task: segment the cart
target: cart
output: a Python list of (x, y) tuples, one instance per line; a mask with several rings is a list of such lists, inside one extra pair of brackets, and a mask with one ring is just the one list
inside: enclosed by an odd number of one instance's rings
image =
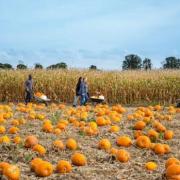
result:
[(51, 100), (47, 98), (45, 99), (39, 98), (41, 97), (34, 96), (34, 100), (39, 103), (44, 103), (47, 107), (48, 103), (48, 102), (52, 101)]
[(101, 104), (105, 103), (105, 99), (94, 98), (92, 97), (91, 96), (90, 101), (91, 101), (93, 105), (100, 104)]
[(176, 107), (179, 108), (180, 108), (180, 99), (177, 99), (176, 102)]

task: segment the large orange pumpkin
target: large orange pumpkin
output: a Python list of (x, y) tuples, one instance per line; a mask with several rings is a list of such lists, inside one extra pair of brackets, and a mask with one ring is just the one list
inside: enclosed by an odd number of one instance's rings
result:
[(139, 121), (135, 123), (134, 128), (134, 129), (139, 130), (141, 130), (145, 128), (146, 124), (144, 121)]
[(170, 165), (174, 164), (176, 164), (180, 165), (180, 161), (176, 158), (172, 157), (173, 158), (170, 158), (167, 160), (165, 165), (167, 169)]
[(168, 166), (166, 170), (166, 176), (168, 180), (179, 180), (180, 178), (180, 165), (178, 164), (173, 164), (169, 166)]
[(53, 172), (53, 165), (50, 163), (46, 161), (42, 161), (38, 163), (38, 166), (35, 166), (35, 172), (38, 176), (42, 177), (46, 177), (51, 175)]
[(71, 158), (73, 164), (77, 166), (82, 166), (86, 165), (87, 161), (86, 156), (80, 153), (77, 152), (73, 154)]
[(173, 138), (174, 134), (173, 131), (169, 130), (166, 130), (164, 133), (164, 138), (165, 140), (169, 140)]
[(130, 157), (130, 154), (126, 151), (127, 150), (121, 149), (117, 151), (116, 156), (117, 160), (119, 160), (119, 161), (124, 163), (129, 161)]
[(59, 173), (68, 173), (72, 170), (72, 166), (71, 165), (68, 161), (62, 160), (60, 160), (57, 165), (56, 167), (56, 171)]
[(165, 153), (165, 149), (163, 144), (158, 144), (160, 143), (156, 144), (155, 145), (153, 149), (156, 154), (163, 155)]
[(20, 169), (15, 165), (11, 165), (7, 166), (7, 167), (3, 169), (3, 175), (9, 179), (10, 180), (19, 180), (20, 178)]
[(100, 140), (98, 145), (99, 149), (109, 150), (111, 148), (111, 144), (109, 140), (107, 139), (102, 139)]
[(66, 143), (66, 147), (71, 150), (76, 150), (77, 148), (77, 143), (75, 139), (71, 138), (69, 138)]
[(131, 139), (127, 136), (121, 136), (119, 137), (118, 137), (116, 141), (117, 145), (127, 147), (129, 147), (132, 143)]
[(149, 137), (145, 136), (139, 136), (136, 140), (136, 145), (141, 148), (150, 148), (151, 146), (151, 139), (150, 141)]
[(35, 136), (31, 135), (29, 136), (27, 136), (25, 140), (25, 147), (30, 148), (36, 145), (37, 143), (38, 145), (38, 140)]

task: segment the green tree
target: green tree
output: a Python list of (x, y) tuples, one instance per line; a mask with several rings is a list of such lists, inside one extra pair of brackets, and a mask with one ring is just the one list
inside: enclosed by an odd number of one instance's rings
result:
[(43, 69), (43, 67), (40, 63), (36, 63), (34, 67), (36, 69)]
[(142, 65), (142, 61), (140, 57), (137, 55), (132, 54), (125, 56), (125, 60), (123, 62), (122, 69), (124, 70), (128, 70), (131, 69), (129, 70), (141, 69)]
[(145, 70), (149, 70), (147, 69), (151, 70), (152, 66), (151, 59), (147, 58), (146, 57), (143, 61), (143, 67)]
[(0, 63), (0, 69), (13, 69), (12, 65), (7, 63), (4, 64)]
[(92, 65), (88, 68), (91, 70), (97, 70), (97, 66), (93, 65)]
[(23, 64), (18, 64), (17, 67), (17, 69), (27, 69), (27, 66)]
[(163, 63), (163, 68), (166, 69), (180, 69), (180, 59), (178, 59), (175, 57), (167, 57)]
[(47, 67), (47, 69), (67, 69), (67, 67), (68, 67), (66, 63), (62, 62), (60, 63), (54, 64)]

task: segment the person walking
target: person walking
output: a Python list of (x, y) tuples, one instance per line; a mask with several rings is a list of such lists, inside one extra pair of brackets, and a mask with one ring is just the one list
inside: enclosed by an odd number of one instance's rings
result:
[(26, 92), (25, 97), (25, 102), (26, 106), (29, 102), (31, 102), (32, 97), (33, 93), (33, 82), (32, 77), (33, 76), (29, 75), (27, 80), (25, 82), (25, 94)]
[(80, 93), (80, 87), (83, 79), (81, 78), (83, 77), (79, 77), (78, 81), (76, 85), (75, 96), (74, 95), (73, 107), (76, 107), (78, 103), (78, 100), (81, 94)]
[(89, 94), (88, 87), (87, 77), (83, 79), (85, 91), (85, 95), (84, 104), (85, 106), (89, 98)]

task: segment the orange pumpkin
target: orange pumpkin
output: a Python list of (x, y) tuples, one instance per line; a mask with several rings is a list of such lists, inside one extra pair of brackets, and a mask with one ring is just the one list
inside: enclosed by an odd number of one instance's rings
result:
[(9, 130), (9, 133), (12, 134), (16, 134), (19, 130), (19, 128), (18, 128), (14, 126), (15, 127), (11, 127)]
[(32, 171), (33, 169), (34, 171), (36, 167), (39, 166), (40, 162), (44, 161), (40, 158), (34, 158), (30, 163)]
[(147, 136), (148, 134), (148, 137), (152, 138), (156, 138), (156, 140), (159, 136), (159, 133), (153, 129), (151, 129), (149, 130)]
[(158, 144), (160, 143), (156, 144), (155, 145), (153, 149), (155, 153), (159, 155), (163, 155), (165, 153), (165, 149), (163, 144)]
[(118, 150), (119, 149), (113, 148), (111, 148), (109, 152), (110, 154), (115, 156), (117, 154)]
[(63, 142), (60, 140), (55, 140), (53, 143), (53, 147), (56, 149), (64, 150), (65, 148)]
[(2, 174), (3, 170), (9, 166), (10, 166), (10, 164), (6, 162), (0, 162), (0, 174)]
[(145, 128), (146, 127), (146, 123), (143, 121), (139, 121), (135, 123), (134, 128), (134, 129), (139, 130), (141, 130)]
[(164, 138), (165, 140), (169, 140), (173, 138), (174, 134), (173, 131), (169, 130), (166, 130), (164, 134)]
[(56, 171), (59, 173), (68, 173), (72, 170), (72, 166), (71, 165), (68, 161), (62, 160), (60, 160), (57, 165), (56, 167)]
[(37, 145), (33, 146), (33, 151), (37, 152), (41, 155), (44, 155), (46, 153), (46, 149), (41, 145), (39, 144), (35, 144)]
[(99, 149), (109, 150), (111, 148), (111, 144), (109, 140), (107, 139), (102, 139), (100, 140), (98, 145)]
[(136, 140), (136, 145), (141, 148), (150, 148), (151, 146), (151, 139), (150, 141), (149, 137), (145, 136), (139, 136)]
[(179, 180), (180, 178), (180, 165), (178, 164), (173, 164), (169, 166), (168, 166), (166, 170), (166, 176), (168, 180)]
[(80, 153), (77, 152), (73, 154), (71, 158), (72, 162), (72, 164), (76, 165), (77, 166), (83, 166), (87, 164), (87, 161), (86, 156)]
[(147, 162), (145, 165), (146, 169), (152, 171), (156, 170), (157, 168), (157, 164), (154, 162)]
[(117, 151), (116, 156), (117, 160), (124, 163), (129, 161), (130, 157), (130, 155), (126, 150), (122, 149), (121, 149)]
[(44, 123), (42, 129), (44, 132), (51, 133), (53, 131), (53, 127), (51, 123)]
[(175, 164), (180, 165), (180, 161), (176, 158), (172, 157), (173, 158), (169, 158), (166, 162), (165, 166), (167, 169), (170, 165)]
[(30, 148), (36, 145), (37, 143), (38, 145), (38, 140), (35, 136), (31, 135), (29, 136), (27, 136), (25, 140), (25, 147)]
[(118, 137), (116, 141), (117, 145), (127, 147), (131, 146), (132, 142), (131, 139), (127, 136), (121, 136), (119, 137)]
[(110, 127), (109, 132), (113, 133), (118, 132), (119, 132), (120, 129), (119, 126), (114, 125)]
[(7, 167), (3, 169), (3, 175), (9, 179), (10, 180), (19, 180), (20, 178), (20, 169), (15, 165), (8, 165)]
[(53, 172), (53, 165), (50, 163), (46, 161), (42, 161), (38, 163), (38, 166), (35, 166), (35, 172), (38, 176), (42, 177), (46, 177), (51, 175)]
[(13, 141), (16, 145), (17, 144), (21, 143), (22, 139), (21, 141), (21, 137), (17, 136), (15, 137), (14, 137)]
[(102, 117), (98, 117), (96, 120), (96, 122), (98, 126), (102, 126), (106, 125), (106, 120)]
[(0, 126), (0, 134), (4, 134), (6, 131), (5, 127), (4, 126)]
[(134, 133), (134, 138), (137, 139), (138, 137), (143, 135), (142, 131), (140, 130), (136, 130)]
[(66, 147), (71, 150), (76, 150), (77, 148), (77, 143), (75, 139), (71, 138), (69, 138), (66, 143)]

